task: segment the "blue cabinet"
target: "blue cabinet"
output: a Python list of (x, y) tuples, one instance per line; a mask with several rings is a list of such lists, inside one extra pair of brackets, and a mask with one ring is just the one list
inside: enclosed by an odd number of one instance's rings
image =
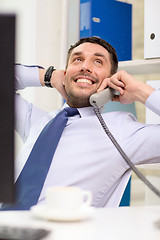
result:
[(113, 0), (80, 0), (80, 37), (97, 36), (107, 41), (116, 49), (119, 61), (130, 60), (132, 59), (132, 6), (133, 5)]

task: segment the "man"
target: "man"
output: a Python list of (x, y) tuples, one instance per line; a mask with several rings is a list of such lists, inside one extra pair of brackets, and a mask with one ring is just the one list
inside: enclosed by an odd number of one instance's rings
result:
[[(160, 115), (160, 91), (154, 89), (148, 85), (138, 81), (133, 77), (124, 71), (117, 72), (118, 62), (115, 50), (107, 43), (103, 40), (95, 37), (82, 39), (69, 49), (67, 63), (65, 71), (53, 71), (50, 82), (51, 86), (56, 88), (66, 100), (64, 107), (69, 106), (74, 108), (78, 108), (79, 114), (69, 118), (67, 125), (63, 132), (55, 153), (41, 193), (38, 202), (40, 204), (45, 202), (46, 189), (51, 186), (77, 186), (91, 191), (93, 195), (92, 205), (96, 207), (113, 207), (118, 206), (130, 176), (130, 169), (110, 140), (105, 134), (93, 110), (89, 103), (89, 98), (93, 93), (103, 90), (108, 86), (118, 91), (120, 95), (113, 98), (114, 101), (118, 101), (124, 104), (128, 104), (134, 101), (138, 101), (144, 104), (156, 113)], [(160, 125), (148, 125), (137, 122), (135, 118), (132, 114), (124, 112), (111, 112), (109, 113), (104, 113), (103, 117), (112, 133), (119, 143), (124, 151), (134, 164), (155, 163), (160, 163), (160, 150), (159, 146), (160, 138)], [(18, 158), (16, 175), (18, 176), (22, 169), (38, 136), (44, 127), (50, 120), (56, 116), (57, 112), (47, 113), (34, 107), (17, 95), (16, 104), (17, 119), (16, 120), (16, 127), (23, 140), (26, 142), (22, 151)], [(44, 80), (45, 70), (37, 67), (27, 67), (19, 65), (17, 69), (16, 77), (17, 81), (17, 88), (21, 89), (27, 86), (34, 86), (45, 85)]]

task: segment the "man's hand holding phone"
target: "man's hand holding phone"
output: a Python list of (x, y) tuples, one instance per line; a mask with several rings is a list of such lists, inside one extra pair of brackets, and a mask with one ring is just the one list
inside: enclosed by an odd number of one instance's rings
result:
[(105, 78), (97, 92), (101, 91), (107, 87), (110, 87), (116, 90), (121, 94), (119, 95), (114, 96), (113, 101), (117, 101), (123, 104), (129, 104), (135, 101), (138, 101), (144, 104), (149, 96), (155, 89), (151, 87), (151, 86), (139, 81), (125, 71), (123, 70), (121, 70), (116, 73), (109, 78)]

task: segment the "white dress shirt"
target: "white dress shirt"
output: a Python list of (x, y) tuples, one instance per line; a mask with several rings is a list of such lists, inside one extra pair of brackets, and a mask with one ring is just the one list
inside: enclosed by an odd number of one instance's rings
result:
[[(96, 116), (92, 107), (78, 108), (80, 115), (69, 118), (67, 125), (64, 130), (54, 156), (39, 199), (38, 204), (44, 203), (46, 190), (50, 186), (77, 186), (92, 192), (93, 196), (92, 205), (96, 207), (116, 207), (118, 206), (130, 176), (130, 169), (113, 144), (105, 133)], [(131, 113), (118, 111), (116, 112), (103, 113), (103, 117), (108, 127), (124, 151), (134, 164), (155, 163), (160, 163), (160, 125), (148, 125), (137, 122), (136, 118)], [(16, 164), (16, 177), (18, 176), (23, 167), (38, 136), (48, 121), (52, 119), (60, 110), (48, 113), (36, 108), (18, 95), (16, 97), (16, 129), (25, 143), (21, 152), (18, 157)], [(16, 89), (22, 89), (28, 86), (40, 86), (38, 71), (38, 67), (27, 67), (19, 65), (16, 68)], [(160, 91), (156, 89), (149, 97), (146, 102), (146, 106), (159, 115), (160, 115)]]

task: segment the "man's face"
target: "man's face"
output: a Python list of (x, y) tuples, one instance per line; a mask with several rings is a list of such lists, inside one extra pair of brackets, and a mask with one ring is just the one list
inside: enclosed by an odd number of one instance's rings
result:
[(94, 93), (95, 93), (104, 79), (111, 76), (111, 63), (108, 51), (100, 45), (93, 43), (86, 42), (78, 46), (72, 50), (69, 60), (67, 68), (65, 74), (64, 82), (63, 82), (67, 95), (66, 102), (72, 107), (83, 107), (90, 106), (89, 101), (89, 97)]

